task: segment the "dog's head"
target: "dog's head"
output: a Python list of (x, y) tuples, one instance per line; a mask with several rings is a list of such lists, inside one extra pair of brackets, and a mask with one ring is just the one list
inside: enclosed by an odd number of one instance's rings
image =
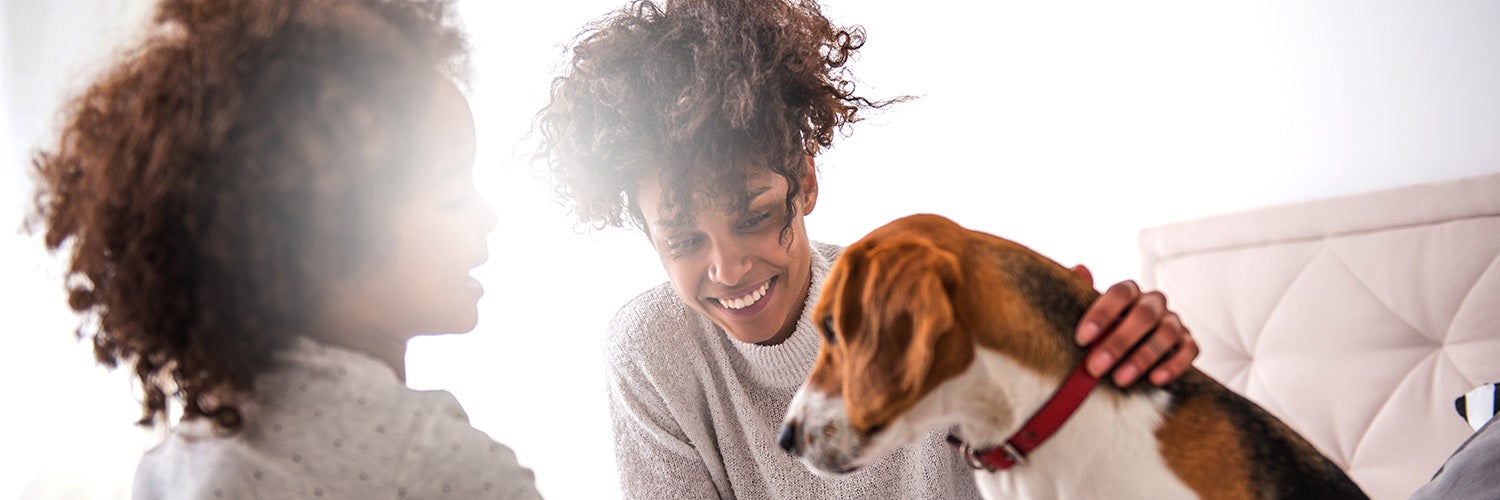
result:
[[(879, 229), (847, 248), (830, 271), (811, 319), (824, 338), (816, 365), (792, 403), (782, 429), (780, 445), (819, 472), (843, 473), (857, 469), (935, 429), (956, 424), (962, 413), (930, 396), (953, 385), (944, 383), (966, 376), (980, 347), (1006, 354), (1027, 369), (1060, 377), (1078, 357), (1070, 335), (1093, 290), (1061, 267), (1020, 246), (993, 236), (968, 230), (940, 216), (922, 215), (900, 219)], [(1007, 405), (1006, 398), (996, 396), (994, 404)]]

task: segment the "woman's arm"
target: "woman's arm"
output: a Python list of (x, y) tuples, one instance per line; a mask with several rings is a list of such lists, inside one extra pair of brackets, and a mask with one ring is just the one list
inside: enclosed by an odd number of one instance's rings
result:
[(616, 459), (623, 498), (719, 498), (720, 494), (711, 473), (698, 452), (672, 417), (655, 386), (635, 364), (620, 366), (613, 360), (608, 364), (609, 396)]

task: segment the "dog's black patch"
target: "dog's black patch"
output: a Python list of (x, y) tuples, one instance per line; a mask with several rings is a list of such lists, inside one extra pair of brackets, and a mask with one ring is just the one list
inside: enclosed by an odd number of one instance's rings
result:
[(1001, 269), (1031, 306), (1040, 312), (1056, 335), (1060, 335), (1071, 345), (1073, 332), (1090, 304), (1086, 298), (1074, 293), (1064, 277), (1049, 267), (1059, 266), (1036, 255), (1024, 252), (1016, 252), (1010, 255), (996, 255), (996, 261), (1001, 263)]

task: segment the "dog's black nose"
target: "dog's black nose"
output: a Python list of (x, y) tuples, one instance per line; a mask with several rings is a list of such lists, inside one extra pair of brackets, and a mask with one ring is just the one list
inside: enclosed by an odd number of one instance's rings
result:
[(787, 452), (794, 455), (798, 453), (798, 446), (797, 427), (794, 421), (788, 421), (782, 427), (779, 434), (778, 443), (781, 448)]

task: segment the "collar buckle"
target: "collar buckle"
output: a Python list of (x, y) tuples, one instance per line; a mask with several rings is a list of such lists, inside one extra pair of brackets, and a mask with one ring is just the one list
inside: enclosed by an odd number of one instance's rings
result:
[(1028, 463), (1026, 456), (1022, 453), (1008, 441), (1001, 444), (1000, 448), (1008, 458), (1018, 466), (1026, 466)]
[[(1011, 443), (1007, 441), (993, 449), (984, 451), (976, 451), (968, 442), (962, 442), (958, 447), (958, 451), (970, 467), (977, 470), (985, 470), (992, 473), (1002, 468), (1008, 468), (1012, 466), (1026, 466), (1028, 461), (1025, 455)], [(993, 454), (997, 451), (1004, 454), (1005, 458), (1012, 462), (1004, 467), (997, 467), (986, 460), (985, 456)]]
[(986, 470), (993, 473), (995, 470), (982, 460), (969, 443), (964, 442), (959, 446), (959, 451), (961, 455), (972, 469), (979, 470)]

